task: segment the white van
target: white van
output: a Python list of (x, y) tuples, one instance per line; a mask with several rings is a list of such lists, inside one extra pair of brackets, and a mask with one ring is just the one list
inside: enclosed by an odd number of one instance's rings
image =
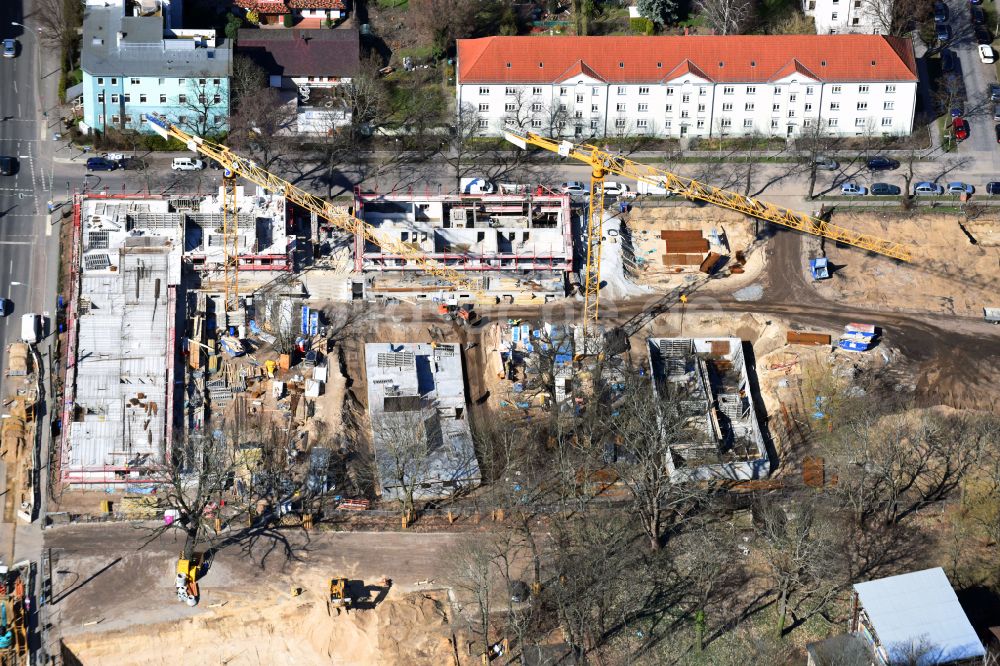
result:
[(22, 316), (21, 327), (21, 340), (30, 344), (36, 344), (41, 336), (40, 316), (36, 313), (27, 313)]
[(495, 190), (493, 184), (484, 178), (462, 178), (460, 181), (460, 189), (462, 194), (492, 194)]
[(186, 157), (173, 158), (171, 167), (173, 170), (190, 171), (201, 170), (205, 167), (204, 162), (198, 159)]

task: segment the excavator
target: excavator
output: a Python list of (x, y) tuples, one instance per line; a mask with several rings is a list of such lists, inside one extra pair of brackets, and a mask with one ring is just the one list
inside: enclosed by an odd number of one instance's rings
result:
[(331, 606), (338, 608), (350, 609), (353, 603), (353, 598), (349, 595), (348, 586), (348, 579), (344, 577), (338, 577), (330, 580), (329, 586)]
[(480, 322), (480, 315), (476, 312), (471, 304), (458, 305), (441, 303), (438, 307), (438, 315), (444, 321), (448, 322), (457, 321), (467, 328), (471, 328)]

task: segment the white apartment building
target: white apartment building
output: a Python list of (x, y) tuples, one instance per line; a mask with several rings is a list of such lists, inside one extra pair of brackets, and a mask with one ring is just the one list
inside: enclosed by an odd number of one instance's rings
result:
[(852, 33), (873, 34), (887, 34), (891, 26), (894, 0), (802, 0), (802, 9), (805, 14), (814, 18), (817, 35)]
[(493, 37), (458, 41), (457, 96), (459, 113), (484, 135), (501, 135), (505, 127), (564, 137), (630, 136), (644, 134), (673, 137), (799, 136), (813, 128), (835, 135), (908, 135), (913, 129), (918, 76), (912, 44), (908, 39), (875, 35), (839, 35), (632, 37)]

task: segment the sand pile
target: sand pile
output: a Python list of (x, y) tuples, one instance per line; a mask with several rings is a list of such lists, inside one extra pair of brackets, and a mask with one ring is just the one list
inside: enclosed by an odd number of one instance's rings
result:
[(392, 593), (374, 609), (344, 612), (328, 606), (324, 597), (316, 593), (250, 606), (235, 603), (186, 620), (135, 627), (128, 630), (72, 636), (64, 640), (65, 647), (83, 664), (148, 666), (187, 663), (242, 665), (319, 664), (340, 666), (434, 664), (451, 663), (453, 653), (445, 592), (398, 595)]

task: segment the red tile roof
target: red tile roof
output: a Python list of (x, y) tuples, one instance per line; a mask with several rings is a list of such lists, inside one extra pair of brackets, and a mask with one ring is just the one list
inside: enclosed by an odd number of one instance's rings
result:
[(553, 83), (565, 80), (571, 67), (588, 68), (601, 80), (611, 83), (641, 83), (671, 80), (688, 72), (716, 82), (766, 82), (797, 71), (822, 81), (916, 81), (918, 77), (912, 44), (909, 39), (876, 35), (846, 34), (832, 35), (626, 37), (570, 37), (558, 36), (512, 37), (499, 36), (476, 39), (458, 40), (459, 79), (460, 83)]
[(256, 9), (259, 13), (274, 14), (288, 13), (291, 9), (311, 9), (346, 10), (346, 0), (235, 0), (235, 5), (245, 9)]

